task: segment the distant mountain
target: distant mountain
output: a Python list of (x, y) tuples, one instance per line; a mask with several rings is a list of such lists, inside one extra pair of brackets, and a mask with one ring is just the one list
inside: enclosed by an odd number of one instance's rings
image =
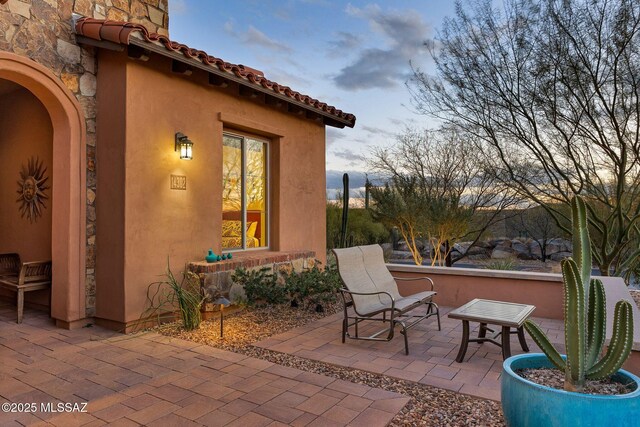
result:
[[(364, 188), (367, 175), (363, 172), (357, 171), (348, 171), (326, 170), (326, 182), (327, 198), (330, 200), (335, 199), (338, 192), (342, 192), (343, 188), (343, 184), (342, 179), (345, 172), (349, 174), (349, 181), (350, 195), (352, 199), (364, 196)], [(380, 185), (383, 180), (379, 175), (370, 173), (368, 175), (370, 181), (375, 185)]]

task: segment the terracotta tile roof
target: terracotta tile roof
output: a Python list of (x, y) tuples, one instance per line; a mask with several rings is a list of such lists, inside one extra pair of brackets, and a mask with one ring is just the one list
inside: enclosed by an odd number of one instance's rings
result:
[(334, 116), (344, 125), (351, 127), (355, 125), (356, 117), (352, 114), (344, 112), (334, 107), (265, 78), (262, 72), (243, 65), (229, 63), (219, 58), (211, 56), (205, 52), (171, 40), (166, 36), (155, 33), (151, 33), (142, 25), (136, 23), (94, 19), (84, 17), (77, 21), (75, 27), (76, 34), (97, 41), (104, 41), (124, 45), (131, 45), (131, 35), (134, 33), (147, 43), (155, 45), (160, 44), (168, 51), (181, 53), (186, 58), (196, 60), (208, 66), (214, 67), (223, 72), (241, 78), (249, 86), (258, 86), (279, 95), (283, 95), (302, 104), (311, 111), (318, 110), (326, 115)]

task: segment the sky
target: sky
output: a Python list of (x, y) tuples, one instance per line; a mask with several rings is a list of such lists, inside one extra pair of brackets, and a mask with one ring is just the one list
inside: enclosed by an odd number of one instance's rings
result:
[(411, 74), (411, 64), (427, 71), (433, 70), (433, 63), (425, 44), (433, 41), (445, 17), (454, 14), (454, 0), (401, 0), (372, 2), (366, 1), (301, 0), (246, 0), (242, 1), (170, 0), (170, 35), (171, 39), (205, 51), (213, 56), (261, 70), (268, 78), (357, 116), (356, 127), (342, 129), (327, 127), (327, 188), (341, 188), (343, 172), (350, 172), (352, 187), (359, 187), (367, 169), (366, 159), (373, 148), (393, 144), (396, 135), (407, 126), (426, 127), (433, 125), (427, 118), (414, 112), (405, 83)]

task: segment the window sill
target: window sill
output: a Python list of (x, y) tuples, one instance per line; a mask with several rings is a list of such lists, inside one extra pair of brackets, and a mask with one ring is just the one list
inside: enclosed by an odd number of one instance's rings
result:
[(234, 270), (238, 268), (245, 268), (258, 267), (262, 265), (285, 262), (303, 258), (315, 258), (315, 252), (311, 251), (280, 251), (258, 250), (233, 252), (233, 258), (208, 264), (205, 260), (188, 263), (188, 270), (198, 274), (203, 274), (217, 272)]

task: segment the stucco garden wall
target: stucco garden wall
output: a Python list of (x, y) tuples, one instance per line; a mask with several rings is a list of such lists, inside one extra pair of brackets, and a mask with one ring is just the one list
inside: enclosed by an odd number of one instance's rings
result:
[(43, 65), (52, 71), (76, 97), (82, 106), (86, 123), (86, 161), (87, 165), (86, 178), (87, 187), (86, 192), (86, 276), (84, 281), (86, 289), (86, 317), (92, 317), (95, 313), (95, 302), (96, 200), (96, 80), (97, 67), (94, 49), (79, 46), (72, 31), (72, 13), (102, 19), (127, 20), (145, 25), (151, 31), (168, 35), (168, 0), (5, 0), (0, 6), (0, 50), (14, 53), (31, 59)]
[[(270, 139), (270, 250), (275, 251), (292, 251), (309, 250), (321, 255), (325, 253), (325, 197), (317, 197), (325, 194), (325, 130), (322, 124), (256, 102), (233, 91), (209, 86), (207, 72), (196, 70), (189, 77), (171, 72), (171, 59), (153, 54), (148, 62), (127, 59), (126, 54), (102, 50), (99, 54), (100, 73), (98, 79), (98, 125), (102, 130), (98, 142), (98, 155), (109, 167), (98, 170), (101, 199), (98, 218), (98, 303), (96, 317), (115, 326), (136, 321), (145, 309), (147, 286), (164, 273), (168, 256), (175, 273), (183, 270), (186, 262), (202, 260), (209, 247), (220, 254), (222, 229), (222, 130), (232, 130), (259, 135)], [(193, 161), (180, 160), (174, 149), (174, 134), (183, 131), (193, 142)], [(171, 174), (187, 176), (186, 190), (170, 190)], [(126, 297), (126, 307), (114, 306), (113, 301), (124, 301), (123, 293)]]
[[(562, 278), (561, 274), (528, 272), (420, 266), (411, 265), (387, 264), (389, 271), (396, 277), (429, 277), (434, 281), (437, 295), (434, 299), (440, 306), (458, 307), (476, 298), (535, 305), (537, 307), (532, 316), (555, 319), (563, 319), (563, 295)], [(633, 352), (623, 367), (640, 376), (640, 311), (630, 295), (622, 277), (600, 277), (606, 289), (607, 339), (611, 339), (615, 303), (620, 300), (628, 300), (632, 305), (634, 320), (634, 337)], [(399, 289), (401, 294), (406, 295), (426, 289), (422, 280), (413, 282), (400, 282)]]

